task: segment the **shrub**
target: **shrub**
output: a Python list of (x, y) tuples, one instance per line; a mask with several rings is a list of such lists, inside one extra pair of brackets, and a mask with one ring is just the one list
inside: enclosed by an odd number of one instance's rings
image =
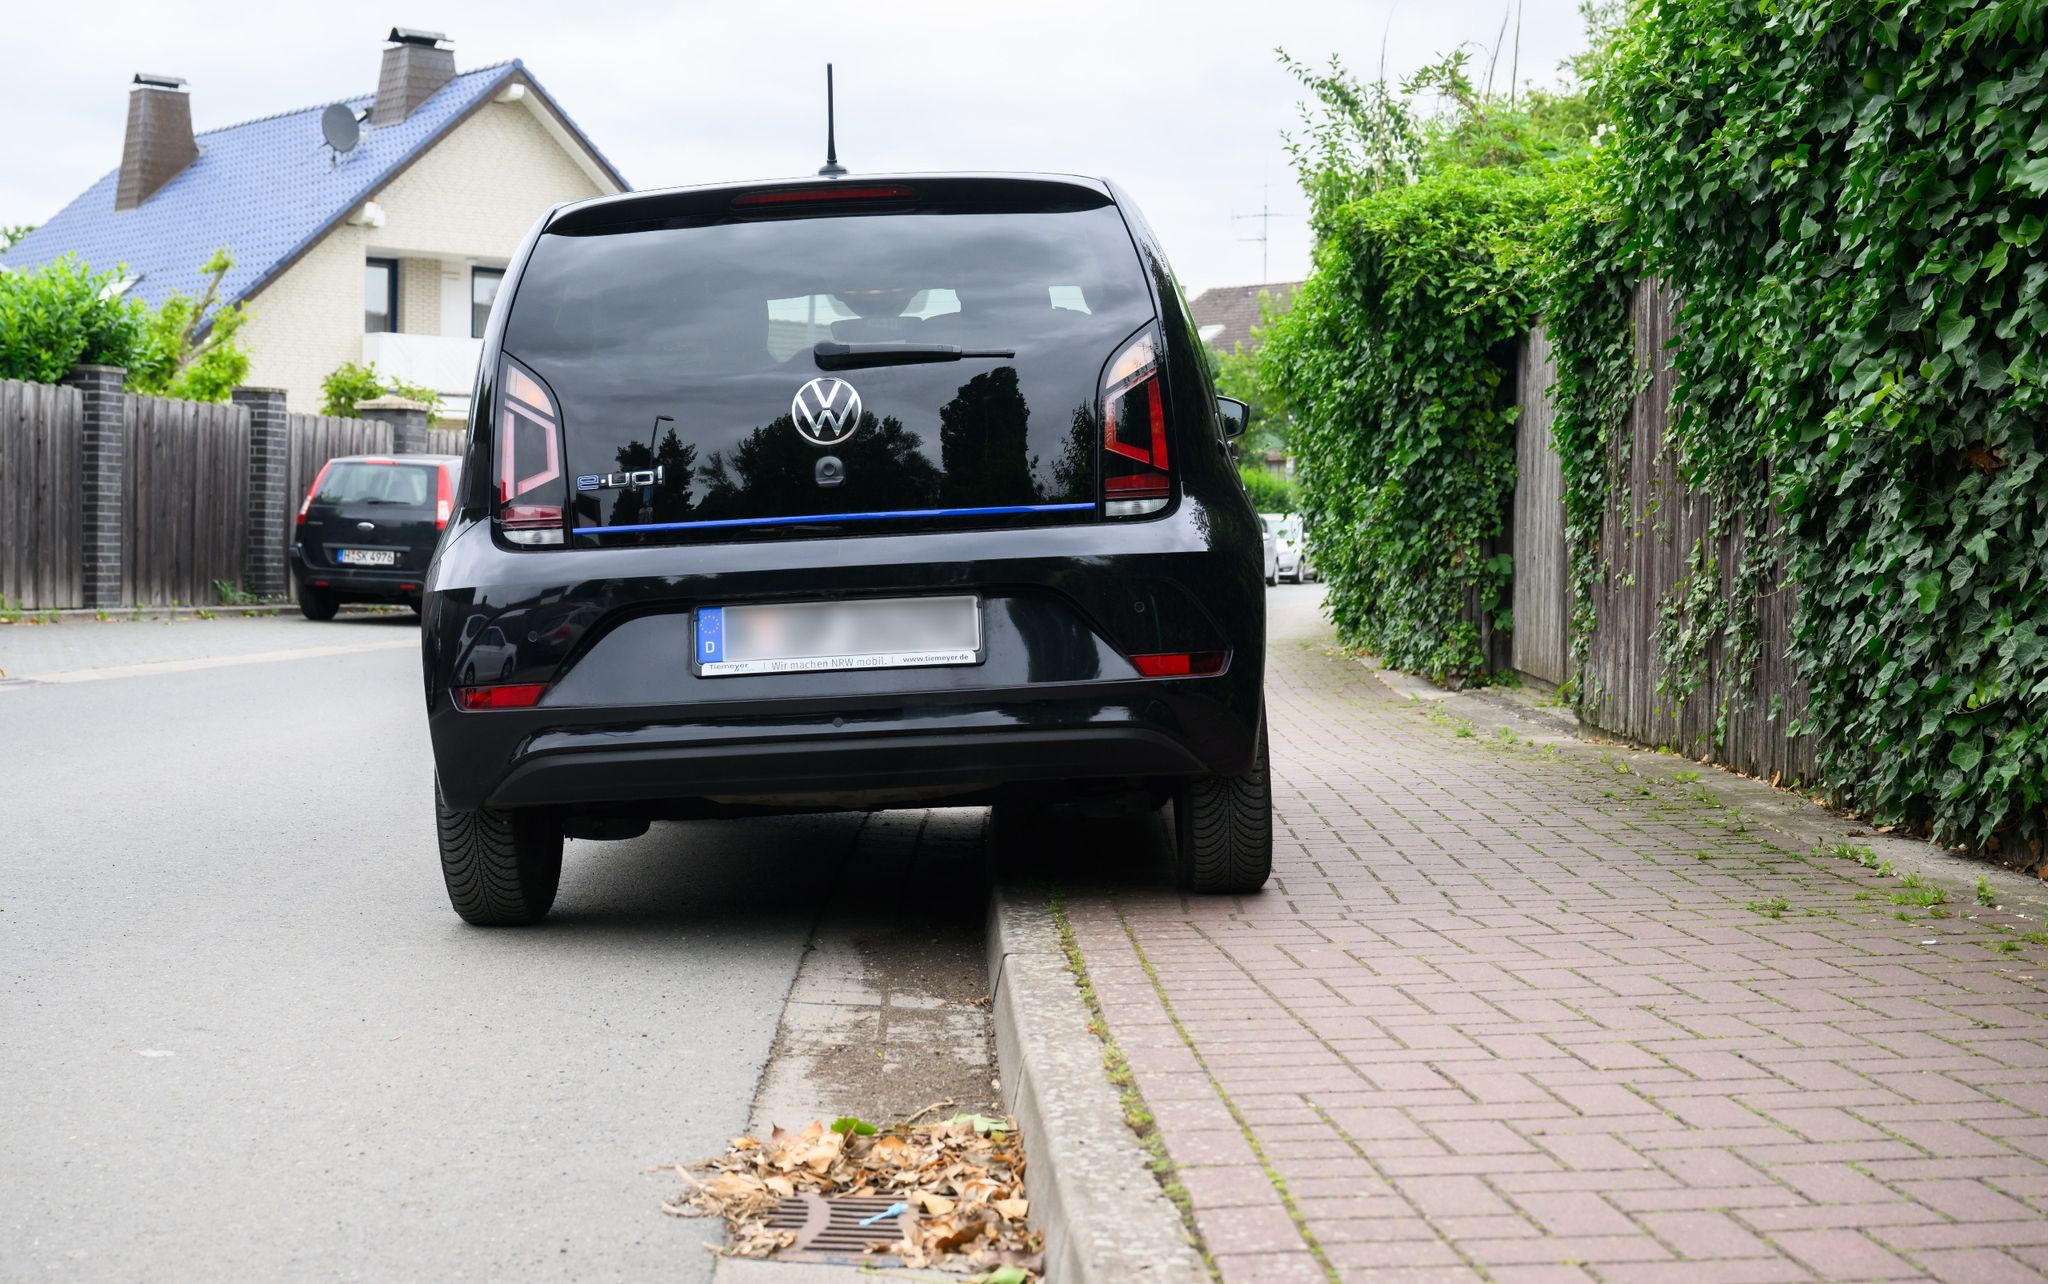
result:
[(1514, 480), (1514, 418), (1499, 357), (1531, 317), (1526, 234), (1554, 201), (1554, 185), (1544, 172), (1451, 168), (1430, 173), (1412, 186), (1385, 188), (1332, 212), (1311, 276), (1290, 312), (1275, 325), (1263, 353), (1276, 382), (1299, 412), (1295, 432), (1302, 510), (1329, 588), (1327, 606), (1343, 640), (1369, 648), (1391, 665), (1448, 680), (1483, 680), (1487, 667), (1472, 606), (1502, 629), (1510, 626), (1506, 596), (1513, 560), (1489, 549), (1501, 531)]
[(0, 272), (0, 378), (49, 383), (61, 382), (79, 364), (130, 366), (144, 347), (148, 310), (139, 300), (123, 297), (116, 290), (124, 274), (120, 271), (95, 272), (68, 254), (39, 268)]
[(123, 366), (128, 388), (136, 393), (223, 402), (247, 376), (250, 359), (235, 337), (247, 318), (242, 306), (215, 308), (218, 285), (233, 263), (224, 248), (204, 265), (210, 279), (201, 299), (175, 294), (155, 310), (118, 290), (126, 269), (96, 273), (69, 254), (39, 268), (0, 273), (0, 378), (58, 383), (78, 364)]
[(1241, 464), (1239, 471), (1244, 487), (1256, 510), (1262, 513), (1293, 513), (1298, 506), (1297, 487), (1294, 479), (1271, 472), (1252, 464)]
[(427, 407), (428, 417), (432, 418), (439, 406), (440, 396), (432, 390), (394, 378), (380, 377), (373, 363), (345, 362), (324, 379), (322, 385), (323, 397), (322, 414), (344, 417), (356, 417), (358, 403), (386, 396), (397, 396), (420, 402)]

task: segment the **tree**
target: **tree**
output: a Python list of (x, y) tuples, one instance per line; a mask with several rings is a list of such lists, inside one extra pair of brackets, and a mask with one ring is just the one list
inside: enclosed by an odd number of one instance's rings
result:
[(128, 388), (139, 393), (213, 402), (224, 401), (247, 377), (251, 358), (236, 337), (249, 316), (243, 303), (217, 308), (220, 284), (235, 262), (226, 247), (217, 250), (200, 269), (208, 275), (203, 292), (196, 300), (180, 292), (174, 293), (147, 319), (144, 348), (129, 369)]
[(1275, 51), (1284, 67), (1313, 94), (1318, 110), (1305, 103), (1298, 105), (1305, 132), (1301, 136), (1283, 135), (1284, 145), (1311, 206), (1311, 225), (1319, 238), (1327, 233), (1337, 209), (1372, 192), (1413, 183), (1423, 164), (1424, 139), (1413, 108), (1392, 93), (1383, 78), (1366, 84), (1357, 80), (1333, 54), (1327, 72), (1317, 72), (1280, 49)]
[(0, 253), (7, 251), (35, 230), (35, 225), (21, 224), (23, 225), (0, 225)]

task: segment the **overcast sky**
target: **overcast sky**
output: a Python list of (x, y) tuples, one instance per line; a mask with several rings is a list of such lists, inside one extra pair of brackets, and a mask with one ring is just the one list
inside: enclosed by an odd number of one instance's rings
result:
[[(1273, 56), (1275, 45), (1319, 64), (1335, 53), (1361, 73), (1378, 67), (1384, 35), (1388, 72), (1396, 78), (1458, 44), (1473, 43), (1481, 72), (1500, 31), (1505, 0), (1030, 0), (1002, 5), (875, 0), (673, 3), (540, 0), (387, 0), (375, 7), (321, 0), (68, 0), (21, 2), (0, 19), (0, 38), (11, 53), (0, 87), (0, 224), (42, 222), (119, 161), (128, 81), (135, 70), (177, 74), (191, 81), (195, 128), (204, 129), (374, 90), (382, 38), (393, 23), (449, 33), (460, 69), (519, 57), (637, 188), (807, 173), (823, 159), (822, 64), (838, 64), (840, 158), (854, 170), (1062, 170), (1116, 177), (1144, 208), (1189, 291), (1261, 280), (1260, 222), (1232, 217), (1257, 213), (1270, 187), (1270, 280), (1295, 280), (1307, 271), (1308, 235), (1279, 134), (1295, 125), (1299, 88)], [(1520, 79), (1549, 85), (1583, 36), (1573, 0), (1521, 0)]]

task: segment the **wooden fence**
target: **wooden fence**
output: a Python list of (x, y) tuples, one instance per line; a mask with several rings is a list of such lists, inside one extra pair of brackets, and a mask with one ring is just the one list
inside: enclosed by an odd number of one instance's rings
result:
[[(1667, 746), (1766, 778), (1807, 779), (1815, 773), (1811, 739), (1789, 735), (1789, 723), (1805, 706), (1806, 694), (1787, 655), (1797, 589), (1788, 586), (1769, 593), (1758, 605), (1761, 661), (1753, 675), (1731, 670), (1718, 643), (1708, 647), (1699, 687), (1681, 701), (1667, 693), (1669, 676), (1658, 660), (1665, 610), (1689, 563), (1714, 526), (1712, 503), (1683, 483), (1666, 440), (1673, 383), (1667, 353), (1673, 334), (1671, 299), (1652, 282), (1637, 289), (1631, 312), (1637, 360), (1649, 376), (1630, 413), (1625, 462), (1626, 493), (1609, 506), (1601, 538), (1608, 569), (1596, 585), (1596, 625), (1581, 678), (1591, 698), (1586, 713), (1592, 725), (1639, 742)], [(1555, 413), (1547, 391), (1555, 373), (1540, 329), (1523, 347), (1524, 407), (1518, 433), (1518, 481), (1514, 517), (1517, 562), (1515, 667), (1550, 683), (1570, 675), (1567, 633), (1571, 604), (1565, 570), (1561, 470), (1550, 428)], [(1745, 533), (1737, 529), (1712, 547), (1724, 597), (1735, 591), (1733, 570), (1745, 552)], [(1779, 584), (1783, 568), (1773, 567), (1767, 583)]]
[[(123, 605), (213, 605), (222, 599), (221, 585), (241, 590), (248, 580), (252, 416), (247, 405), (200, 403), (122, 394), (121, 600)], [(0, 381), (0, 595), (9, 605), (37, 611), (86, 606), (81, 444), (85, 435), (85, 394), (74, 386)], [(286, 415), (287, 460), (282, 521), (272, 534), (282, 547), (293, 538), (297, 510), (321, 465), (338, 454), (393, 454), (395, 432), (387, 422), (295, 414)], [(429, 430), (426, 449), (435, 454), (462, 454), (467, 434), (456, 430)]]
[(83, 605), (83, 569), (80, 554), (81, 502), (80, 428), (83, 412), (82, 395), (72, 387), (0, 380), (0, 600), (41, 610)]
[(1569, 674), (1569, 626), (1571, 607), (1562, 502), (1562, 469), (1552, 436), (1554, 408), (1548, 393), (1556, 374), (1547, 334), (1539, 324), (1522, 345), (1515, 377), (1520, 399), (1517, 423), (1517, 462), (1513, 538), (1515, 573), (1512, 604), (1514, 626), (1511, 661), (1515, 669), (1554, 685), (1561, 685)]
[(243, 583), (247, 516), (249, 413), (241, 406), (130, 395), (123, 397), (126, 440), (123, 479), (123, 603), (137, 605), (213, 603), (220, 599), (219, 584), (238, 587)]

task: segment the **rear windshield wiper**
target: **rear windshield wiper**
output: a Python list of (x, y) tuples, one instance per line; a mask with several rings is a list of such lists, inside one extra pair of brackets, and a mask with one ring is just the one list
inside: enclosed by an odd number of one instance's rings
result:
[(1015, 350), (986, 350), (966, 349), (958, 345), (913, 343), (843, 343), (823, 341), (813, 347), (814, 360), (819, 369), (830, 370), (943, 362), (983, 358), (1015, 358)]

